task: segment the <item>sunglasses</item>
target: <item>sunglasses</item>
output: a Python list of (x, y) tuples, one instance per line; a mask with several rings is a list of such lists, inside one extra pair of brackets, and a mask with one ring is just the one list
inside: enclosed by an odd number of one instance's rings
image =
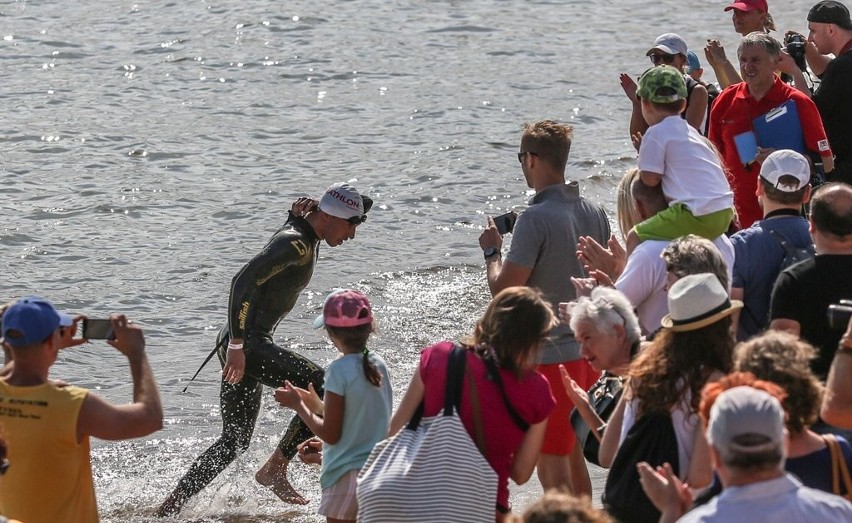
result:
[(517, 155), (519, 163), (523, 164), (523, 160), (526, 155), (539, 156), (535, 153), (530, 151), (522, 151), (518, 153), (517, 154)]
[(367, 220), (367, 216), (365, 213), (364, 215), (350, 217), (350, 218), (346, 219), (347, 222), (353, 225), (358, 225), (366, 221)]
[(677, 55), (663, 54), (659, 54), (655, 53), (648, 56), (653, 64), (658, 64), (661, 62), (667, 64), (672, 64), (676, 56)]

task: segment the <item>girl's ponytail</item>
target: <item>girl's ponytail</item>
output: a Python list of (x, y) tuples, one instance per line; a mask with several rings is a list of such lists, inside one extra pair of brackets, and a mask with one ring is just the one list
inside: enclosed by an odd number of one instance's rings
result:
[(363, 356), (362, 363), (365, 376), (370, 383), (377, 387), (380, 387), (382, 382), (382, 376), (374, 362), (369, 359), (369, 350), (365, 348), (363, 351)]

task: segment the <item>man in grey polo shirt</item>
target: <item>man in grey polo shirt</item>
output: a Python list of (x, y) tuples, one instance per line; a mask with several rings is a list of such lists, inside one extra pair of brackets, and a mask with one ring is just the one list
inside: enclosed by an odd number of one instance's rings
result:
[[(565, 182), (565, 170), (572, 137), (572, 128), (550, 120), (525, 125), (518, 155), (527, 184), (536, 191), (527, 208), (518, 218), (513, 233), (513, 240), (505, 261), (501, 257), (502, 239), (492, 219), (488, 217), (488, 226), (478, 240), (485, 256), (488, 285), (493, 295), (510, 286), (528, 286), (540, 289), (556, 310), (558, 303), (573, 300), (576, 294), (570, 277), (585, 277), (582, 265), (574, 254), (579, 236), (590, 236), (602, 244), (610, 237), (609, 223), (603, 208), (581, 197), (578, 182)], [(557, 401), (557, 407), (549, 419), (547, 431), (538, 463), (538, 477), (544, 489), (566, 487), (576, 494), (591, 494), (591, 484), (583, 457), (568, 420), (570, 411), (573, 407), (564, 390), (558, 366), (563, 364), (575, 380), (585, 388), (590, 387), (598, 377), (579, 353), (579, 347), (567, 324), (553, 329), (540, 351), (539, 371), (547, 377)]]

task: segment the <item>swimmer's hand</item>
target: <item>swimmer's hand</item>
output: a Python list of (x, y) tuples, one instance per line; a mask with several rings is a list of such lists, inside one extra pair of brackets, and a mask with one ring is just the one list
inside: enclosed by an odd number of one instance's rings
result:
[(294, 216), (302, 217), (317, 209), (318, 209), (318, 201), (307, 197), (299, 197), (292, 205), (290, 211)]
[(243, 348), (243, 344), (241, 339), (231, 339), (226, 350), (226, 361), (222, 372), (223, 380), (231, 385), (235, 385), (241, 381), (244, 375), (245, 369), (245, 354)]

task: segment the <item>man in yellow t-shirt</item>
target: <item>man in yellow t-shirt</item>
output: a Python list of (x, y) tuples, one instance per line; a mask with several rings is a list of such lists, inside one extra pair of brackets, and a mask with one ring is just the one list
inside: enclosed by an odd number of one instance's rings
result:
[(86, 523), (99, 521), (90, 464), (90, 435), (111, 441), (144, 436), (162, 428), (163, 414), (156, 383), (146, 357), (143, 331), (121, 315), (111, 315), (113, 337), (107, 341), (128, 358), (134, 386), (133, 403), (126, 405), (114, 405), (82, 388), (50, 381), (48, 375), (60, 349), (86, 342), (74, 336), (80, 317), (74, 318), (57, 310), (48, 302), (36, 296), (21, 299), (7, 309), (2, 319), (3, 342), (12, 354), (12, 362), (0, 381), (0, 421), (6, 436), (10, 467), (0, 478), (0, 514), (29, 523)]

